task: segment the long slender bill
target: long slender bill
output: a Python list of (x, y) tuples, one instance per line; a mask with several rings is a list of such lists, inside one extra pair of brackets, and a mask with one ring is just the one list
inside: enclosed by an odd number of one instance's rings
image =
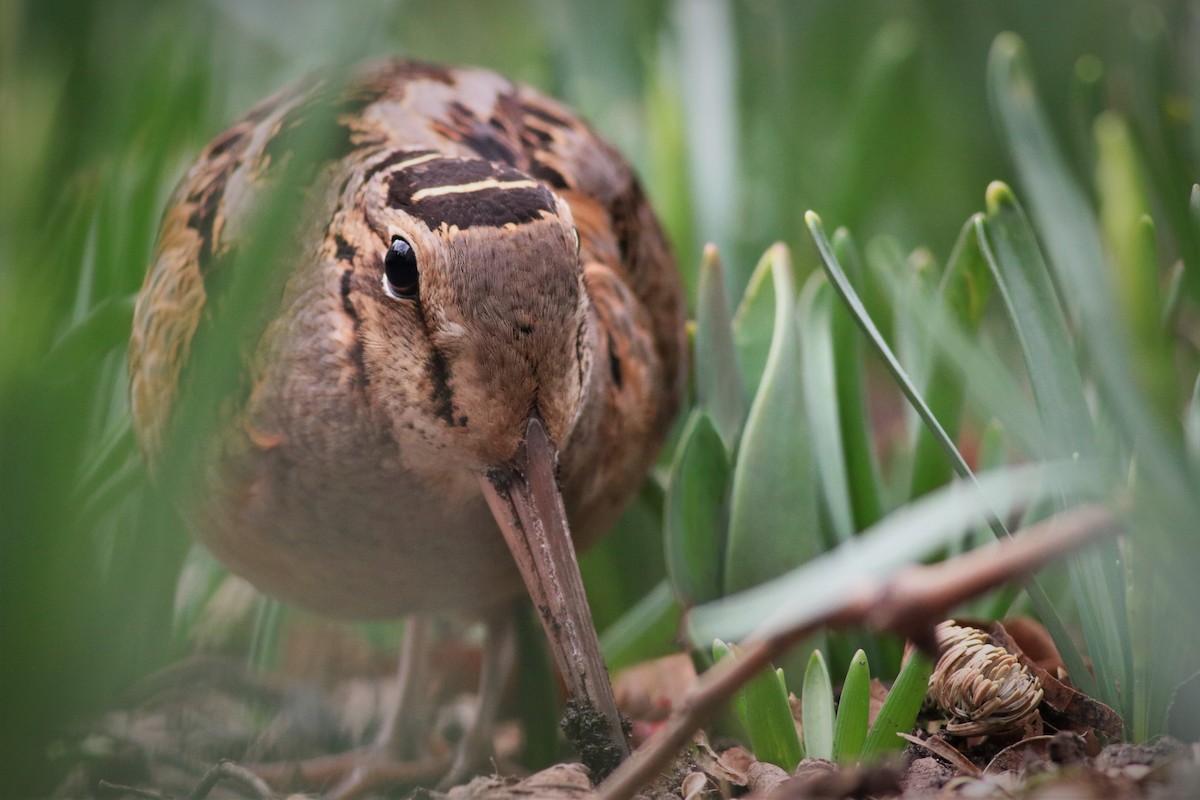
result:
[(479, 476), (483, 493), (513, 555), (538, 613), (571, 698), (563, 727), (596, 779), (602, 778), (629, 753), (581, 578), (556, 477), (557, 451), (539, 419), (532, 417), (526, 425), (525, 439), (513, 464), (494, 468)]

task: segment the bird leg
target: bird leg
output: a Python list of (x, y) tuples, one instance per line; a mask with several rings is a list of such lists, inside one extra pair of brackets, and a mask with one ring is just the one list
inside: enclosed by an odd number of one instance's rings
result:
[(556, 477), (557, 452), (540, 420), (534, 415), (527, 423), (524, 441), (513, 463), (489, 470), (479, 475), (482, 491), (511, 551), (538, 613), (570, 696), (564, 729), (596, 780), (601, 779), (630, 754), (584, 590)]
[(442, 759), (420, 760), (422, 739), (428, 731), (429, 703), (424, 691), (428, 672), (430, 643), (428, 619), (414, 614), (406, 620), (400, 652), (395, 699), (389, 706), (373, 745), (366, 750), (342, 754), (352, 764), (328, 796), (332, 800), (347, 800), (383, 787), (429, 777), (440, 772), (444, 765)]
[(376, 749), (400, 760), (415, 758), (420, 750), (421, 739), (428, 729), (429, 703), (424, 691), (428, 673), (430, 649), (429, 622), (424, 616), (412, 615), (405, 623), (397, 673), (397, 692), (378, 732), (375, 743)]
[(349, 800), (400, 785), (428, 781), (442, 773), (439, 789), (445, 790), (469, 777), (492, 753), (492, 738), (504, 691), (515, 664), (516, 648), (513, 609), (507, 606), (486, 620), (487, 635), (485, 640), (476, 714), (456, 746), (452, 764), (443, 756), (429, 756), (423, 751), (422, 738), (428, 733), (430, 704), (425, 692), (429, 661), (429, 625), (426, 617), (412, 616), (406, 621), (397, 674), (398, 691), (392, 700), (373, 744), (353, 751), (289, 764), (254, 764), (253, 771), (278, 788), (291, 784), (307, 787), (335, 786), (325, 797), (329, 800)]
[(486, 622), (487, 634), (485, 640), (475, 716), (457, 745), (453, 766), (440, 782), (438, 788), (443, 791), (463, 781), (492, 754), (493, 744), (492, 737), (506, 686), (514, 668), (516, 657), (516, 630), (513, 607), (506, 605), (501, 611), (489, 617)]

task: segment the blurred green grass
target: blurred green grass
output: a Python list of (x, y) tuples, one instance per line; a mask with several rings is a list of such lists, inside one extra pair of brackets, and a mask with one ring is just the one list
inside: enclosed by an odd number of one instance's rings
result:
[[(1186, 197), (1194, 175), (1198, 125), (1188, 125), (1200, 96), (1200, 3), (1077, 0), (994, 3), (747, 0), (622, 0), (609, 4), (525, 0), (325, 4), (210, 0), (166, 4), (147, 0), (13, 2), (0, 4), (0, 638), (0, 774), (22, 793), (46, 790), (45, 747), (63, 723), (107, 704), (121, 688), (183, 647), (171, 627), (176, 577), (188, 540), (166, 497), (146, 489), (126, 427), (124, 356), (130, 299), (141, 283), (167, 193), (202, 145), (257, 99), (310, 69), (355, 58), (395, 54), (491, 67), (544, 89), (574, 106), (633, 160), (663, 216), (693, 295), (698, 287), (701, 246), (709, 240), (721, 245), (729, 297), (739, 298), (758, 256), (771, 241), (807, 242), (803, 211), (817, 208), (830, 226), (893, 239), (902, 254), (922, 245), (942, 264), (990, 180), (1016, 181), (988, 106), (985, 72), (991, 41), (1003, 29), (1025, 38), (1043, 105), (1067, 149), (1068, 169), (1090, 186), (1094, 139), (1080, 121), (1111, 105), (1129, 117), (1157, 197)], [(1159, 265), (1200, 251), (1183, 203), (1154, 210), (1160, 225), (1184, 233), (1159, 237)], [(610, 586), (619, 547), (595, 553), (591, 588)], [(607, 593), (632, 603), (654, 584), (654, 575), (638, 575), (637, 584)], [(1076, 61), (1087, 54), (1103, 65), (1103, 82), (1076, 77)], [(795, 263), (801, 278), (818, 264), (812, 252), (800, 250)], [(1183, 282), (1184, 298), (1195, 303), (1198, 287), (1194, 269)], [(646, 550), (662, 565), (661, 541), (642, 538)], [(625, 608), (610, 601), (600, 616), (615, 620)], [(75, 488), (83, 480), (104, 502)]]

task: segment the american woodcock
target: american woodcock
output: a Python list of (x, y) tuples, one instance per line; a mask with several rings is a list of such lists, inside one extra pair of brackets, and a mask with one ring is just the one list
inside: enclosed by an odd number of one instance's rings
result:
[(157, 253), (137, 301), (130, 355), (133, 412), (140, 442), (152, 461), (164, 456), (198, 330), (204, 330), (222, 270), (250, 268), (231, 257), (254, 229), (247, 221), (289, 158), (295, 132), (321, 113), (333, 121), (337, 148), (314, 169), (297, 232), (268, 268), (286, 270), (260, 340), (246, 344), (244, 391), (225, 404), (218, 445), (207, 449), (204, 485), (188, 507), (196, 534), (224, 564), (268, 594), (320, 613), (358, 619), (458, 610), (484, 613), (518, 592), (525, 579), (574, 702), (603, 714), (615, 748), (626, 749), (570, 543), (584, 547), (607, 529), (644, 479), (679, 405), (685, 370), (684, 306), (676, 269), (657, 219), (628, 164), (563, 105), (487, 71), (394, 60), (366, 65), (344, 85), (313, 79), (270, 97), (210, 143), (178, 188), (164, 216)]

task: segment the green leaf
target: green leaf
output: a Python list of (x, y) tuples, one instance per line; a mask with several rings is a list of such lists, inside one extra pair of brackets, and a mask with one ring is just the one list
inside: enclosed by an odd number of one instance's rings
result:
[(868, 662), (864, 651), (858, 650), (852, 658), (844, 683), (838, 706), (833, 739), (833, 760), (839, 763), (854, 763), (860, 759), (868, 729), (870, 690), (870, 674)]
[(667, 570), (675, 595), (686, 606), (710, 601), (721, 596), (726, 539), (726, 493), (728, 489), (730, 469), (724, 446), (709, 415), (697, 408), (690, 415), (673, 464), (667, 493), (664, 524)]
[(1006, 33), (997, 37), (992, 46), (988, 65), (989, 97), (1031, 204), (1052, 261), (1055, 266), (1074, 318), (1093, 320), (1110, 304), (1110, 294), (1102, 273), (1096, 270), (1105, 260), (1100, 234), (1087, 199), (1074, 179), (1055, 143), (1049, 125), (1039, 104), (1031, 76), (1024, 44), (1016, 34)]
[[(868, 339), (882, 358), (908, 400), (916, 410), (950, 460), (958, 476), (978, 486), (975, 476), (920, 394), (881, 334), (844, 274), (833, 253), (818, 216), (811, 211), (806, 214), (806, 221), (821, 254), (824, 267), (832, 282)], [(1056, 609), (1035, 578), (1031, 578), (1025, 586), (1044, 623), (1050, 631), (1071, 673), (1078, 675), (1077, 681), (1082, 688), (1090, 688), (1090, 676)], [(974, 357), (986, 371), (989, 387), (996, 395), (1007, 398), (1015, 396), (1003, 371), (989, 366), (985, 351), (967, 348), (961, 355), (961, 364), (969, 364)], [(984, 515), (988, 525), (997, 539), (1011, 535), (996, 513)], [(1029, 442), (1031, 432), (1039, 429), (1035, 419), (1008, 427)], [(996, 404), (996, 397), (991, 397), (992, 409), (999, 417), (1010, 413), (1019, 403), (1015, 401)], [(946, 338), (947, 345), (956, 343), (953, 326), (941, 322), (937, 330)], [(928, 308), (928, 316), (937, 317), (936, 308)], [(981, 222), (976, 221), (977, 234), (981, 229)], [(923, 319), (925, 315), (915, 312), (917, 319)]]
[(1105, 85), (1103, 63), (1093, 55), (1085, 55), (1076, 60), (1072, 73), (1068, 101), (1068, 107), (1073, 146), (1077, 152), (1083, 154), (1084, 163), (1091, 164), (1095, 159), (1095, 142), (1092, 132), (1093, 122), (1104, 106), (1104, 93)]
[(1073, 354), (1065, 317), (1057, 299), (1057, 294), (1031, 228), (1018, 202), (1006, 185), (995, 181), (987, 189), (988, 212), (984, 224), (986, 241), (981, 243), (1000, 295), (1006, 307), (1023, 356), (1034, 396), (1043, 418), (1047, 423), (1046, 457), (1088, 456), (1095, 450), (1090, 414), (1084, 397), (1082, 376)]
[[(1188, 220), (1193, 237), (1200, 239), (1200, 184), (1193, 183), (1189, 196), (1188, 209)], [(1188, 264), (1187, 274), (1193, 274), (1200, 273), (1200, 262)]]
[(637, 603), (624, 615), (606, 629), (600, 637), (601, 652), (611, 673), (637, 663), (666, 655), (677, 651), (676, 643), (682, 623), (682, 610), (667, 581), (663, 581)]
[[(968, 334), (977, 331), (986, 307), (991, 279), (977, 239), (975, 227), (980, 215), (975, 215), (964, 224), (938, 288), (937, 298), (948, 313)], [(944, 426), (949, 436), (956, 438), (964, 404), (966, 375), (952, 360), (936, 352), (924, 393), (933, 414)], [(947, 482), (953, 474), (951, 463), (929, 429), (924, 426), (918, 429), (915, 443), (909, 497), (918, 497)]]
[[(758, 760), (774, 764), (789, 772), (793, 771), (803, 755), (781, 671), (768, 667), (740, 688), (734, 698), (735, 712), (749, 736), (752, 751)], [(715, 639), (713, 646), (714, 661), (738, 656), (737, 649)]]
[[(825, 270), (855, 319), (885, 363), (907, 399), (948, 457), (959, 477), (974, 483), (976, 479), (965, 460), (924, 399), (865, 309), (837, 261), (817, 215), (809, 210), (806, 215), (806, 221), (820, 252)], [(1030, 592), (1044, 620), (1051, 629), (1061, 630), (1055, 610), (1035, 580), (1031, 579)], [(938, 318), (938, 325), (934, 330), (943, 335), (957, 333), (951, 323), (941, 320), (935, 305), (922, 308), (913, 307), (915, 320), (923, 320), (926, 316)], [(1002, 370), (988, 366), (989, 386), (1005, 397), (1013, 397), (1014, 393)], [(995, 515), (990, 515), (987, 523), (997, 537), (1005, 537), (1010, 535), (1003, 522)], [(968, 348), (961, 362), (965, 364), (984, 355), (984, 351)], [(1023, 430), (1027, 438), (1036, 425), (1036, 419), (1028, 427), (1016, 426), (1016, 430)], [(994, 405), (998, 414), (1004, 414), (1014, 403)], [(1069, 648), (1070, 642), (1061, 642), (1060, 648)], [(988, 359), (984, 357), (980, 363), (987, 367)], [(948, 336), (949, 343), (954, 343), (956, 336)], [(976, 231), (982, 230), (976, 220)], [(903, 296), (906, 292), (896, 292), (897, 296)]]
[(254, 614), (251, 635), (251, 645), (246, 662), (257, 671), (266, 673), (277, 667), (280, 656), (279, 645), (286, 618), (292, 613), (290, 608), (278, 600), (261, 594), (255, 597)]
[(1186, 441), (1189, 455), (1193, 465), (1200, 467), (1200, 375), (1198, 375), (1193, 387), (1191, 397), (1185, 412), (1184, 425)]
[(832, 317), (833, 299), (832, 289), (821, 273), (815, 271), (806, 283), (798, 304), (798, 317), (803, 355), (802, 359), (804, 396), (812, 438), (812, 449), (822, 497), (837, 542), (846, 542), (856, 532), (848, 485), (838, 401)]
[(1182, 290), (1185, 271), (1185, 263), (1181, 258), (1172, 265), (1168, 274), (1163, 295), (1162, 310), (1160, 316), (1160, 327), (1164, 330), (1170, 330), (1177, 324), (1183, 296)]
[[(1096, 448), (1090, 413), (1084, 395), (1082, 376), (1073, 354), (1064, 315), (1031, 227), (1011, 191), (1002, 183), (992, 183), (987, 193), (986, 241), (981, 243), (1007, 310), (1022, 353), (1033, 392), (1048, 435), (1045, 455), (1051, 457), (1092, 456)], [(1129, 687), (1128, 656), (1128, 630), (1124, 605), (1123, 573), (1114, 543), (1110, 542), (1068, 561), (1073, 585), (1097, 676), (1102, 700), (1119, 707), (1119, 686)]]
[(645, 124), (639, 131), (646, 143), (647, 157), (639, 163), (646, 186), (651, 187), (655, 210), (676, 250), (676, 254), (687, 297), (696, 297), (698, 277), (695, 270), (696, 265), (692, 205), (694, 195), (688, 172), (688, 132), (683, 107), (683, 97), (677, 72), (673, 67), (674, 51), (664, 46), (657, 54), (658, 68), (650, 71), (641, 104), (645, 112)]
[(719, 256), (715, 247), (710, 244), (704, 250), (700, 271), (695, 348), (696, 385), (699, 406), (708, 411), (728, 453), (734, 453), (747, 411), (748, 401), (733, 337), (732, 325)]
[(806, 215), (806, 221), (820, 252), (826, 273), (856, 321), (885, 363), (907, 399), (933, 434), (943, 451), (951, 461), (960, 477), (971, 477), (971, 471), (952, 440), (932, 412), (911, 378), (893, 352), (847, 279), (836, 258), (818, 216), (810, 210)]
[(771, 256), (772, 250), (768, 250), (758, 262), (750, 278), (733, 319), (733, 330), (746, 396), (753, 397), (757, 391), (765, 368), (773, 337), (776, 304), (775, 287), (776, 283)]
[(80, 312), (78, 320), (73, 323), (55, 343), (44, 364), (46, 370), (54, 372), (79, 368), (83, 364), (95, 361), (98, 347), (124, 348), (131, 328), (135, 298), (131, 296), (104, 299), (85, 312)]
[(579, 564), (596, 628), (602, 632), (628, 612), (635, 602), (664, 580), (667, 573), (663, 545), (665, 505), (665, 492), (654, 476), (647, 480), (605, 537), (579, 557)]
[(885, 754), (903, 749), (905, 741), (895, 734), (911, 732), (926, 695), (928, 681), (933, 665), (932, 660), (914, 648), (905, 660), (863, 745), (861, 759), (865, 762), (875, 761)]
[(1102, 229), (1113, 257), (1110, 261), (1117, 305), (1132, 348), (1137, 355), (1134, 367), (1148, 396), (1156, 406), (1161, 420), (1175, 419), (1177, 391), (1170, 352), (1160, 324), (1162, 305), (1159, 289), (1159, 264), (1153, 224), (1148, 218), (1149, 204), (1131, 134), (1123, 120), (1115, 112), (1107, 111), (1096, 118), (1095, 133), (1099, 155), (1097, 174)]
[[(1043, 449), (1042, 423), (1025, 387), (1012, 375), (1009, 365), (996, 352), (962, 329), (948, 310), (930, 294), (901, 291), (895, 278), (880, 275), (895, 304), (894, 313), (907, 315), (922, 332), (928, 345), (937, 358), (945, 358), (971, 379), (965, 383), (969, 404), (980, 417), (994, 417), (1000, 422), (1016, 449), (1032, 459)], [(935, 441), (950, 460), (956, 474), (962, 476), (961, 467), (945, 447), (946, 442), (934, 435)], [(881, 355), (891, 372), (890, 358), (882, 353), (887, 342), (877, 341), (873, 335), (867, 339)], [(836, 287), (841, 279), (839, 264), (826, 265)], [(982, 241), (983, 220), (981, 215), (975, 218), (975, 235)], [(878, 330), (875, 323), (859, 325), (865, 330)], [(905, 382), (897, 378), (901, 391), (908, 397)], [(847, 302), (856, 322), (860, 317)], [(848, 285), (846, 292), (854, 292)]]
[(986, 520), (1007, 515), (1051, 491), (1047, 478), (1055, 474), (1058, 485), (1080, 493), (1099, 488), (1096, 473), (1071, 461), (1047, 464), (1009, 467), (979, 476), (976, 483), (956, 482), (899, 509), (846, 544), (764, 584), (692, 609), (689, 615), (689, 636), (700, 647), (716, 638), (739, 640), (751, 635), (770, 636), (805, 627), (840, 605), (846, 588), (864, 580), (883, 580), (903, 566), (922, 560)]
[(558, 736), (558, 724), (562, 712), (555, 671), (547, 646), (547, 641), (540, 624), (536, 619), (530, 602), (522, 601), (516, 614), (516, 641), (518, 660), (513, 688), (519, 721), (523, 735), (521, 759), (523, 765), (532, 770), (543, 768), (553, 762), (557, 756)]
[(804, 677), (802, 697), (802, 725), (804, 733), (804, 748), (808, 757), (832, 760), (835, 716), (833, 692), (828, 670), (821, 651), (817, 649), (812, 652)]
[[(847, 141), (841, 143), (846, 153), (846, 164), (837, 186), (831, 188), (834, 195), (832, 205), (839, 218), (861, 218), (876, 192), (878, 176), (887, 169), (888, 155), (895, 151), (908, 152), (919, 146), (919, 118), (905, 88), (914, 84), (921, 69), (921, 31), (912, 20), (900, 17), (881, 20), (870, 41), (860, 52), (859, 80), (850, 104), (854, 120), (847, 128)], [(883, 149), (879, 143), (885, 137), (890, 144)]]
[(733, 474), (724, 586), (726, 594), (761, 583), (799, 564), (819, 552), (815, 485), (801, 383), (799, 339), (795, 324), (795, 295), (790, 257), (784, 245), (774, 245), (765, 257), (773, 279), (776, 306), (772, 342), (762, 379), (750, 411)]
[[(882, 481), (878, 458), (874, 445), (867, 400), (864, 361), (865, 341), (844, 304), (838, 303), (832, 309), (833, 344), (838, 410), (845, 456), (848, 487), (850, 492), (856, 531), (874, 524), (883, 514)], [(834, 234), (832, 242), (835, 255), (845, 267), (852, 281), (861, 281), (861, 259), (851, 235), (840, 227)]]
[[(1049, 125), (1039, 105), (1023, 42), (1013, 33), (998, 35), (991, 50), (988, 67), (989, 97), (1022, 182), (1072, 318), (1076, 320), (1101, 392), (1110, 406), (1122, 436), (1142, 452), (1139, 468), (1159, 495), (1161, 516), (1171, 518), (1162, 528), (1166, 531), (1184, 531), (1200, 513), (1200, 502), (1187, 479), (1182, 453), (1151, 413), (1136, 388), (1128, 348), (1112, 322), (1117, 316), (1106, 272), (1098, 267), (1107, 262), (1099, 228), (1086, 197), (1073, 179), (1055, 143)], [(1194, 537), (1174, 536), (1158, 545), (1163, 553), (1187, 551), (1190, 557), (1200, 558)], [(1188, 270), (1193, 295), (1200, 294), (1200, 271)]]

